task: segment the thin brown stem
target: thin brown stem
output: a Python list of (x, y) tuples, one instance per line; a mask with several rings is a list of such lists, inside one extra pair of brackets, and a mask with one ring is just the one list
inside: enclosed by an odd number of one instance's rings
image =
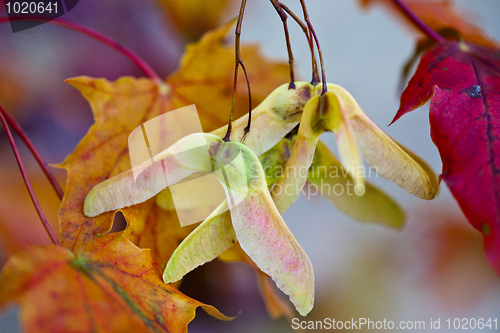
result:
[(55, 191), (60, 200), (62, 200), (63, 192), (53, 173), (51, 171), (48, 165), (27, 134), (16, 120), (0, 105), (0, 111), (3, 115), (7, 122), (26, 145), (31, 152), (34, 157)]
[(59, 240), (48, 222), (44, 214), (38, 201), (28, 177), (21, 158), (15, 142), (6, 120), (4, 116), (4, 112), (0, 112), (0, 120), (7, 134), (7, 136), (12, 148), (20, 170), (30, 196), (39, 216), (42, 223), (52, 242), (57, 245), (61, 245)]
[[(233, 93), (231, 110), (228, 124), (228, 128), (226, 134), (222, 140), (226, 142), (229, 141), (232, 129), (232, 122), (236, 104), (236, 93), (237, 85), (238, 71), (240, 64), (243, 68), (243, 63), (241, 58), (240, 47), (240, 43), (241, 29), (244, 12), (247, 0), (242, 0), (235, 31), (235, 67), (233, 85)], [(249, 111), (249, 123), (247, 126), (249, 132), (249, 126), (251, 119), (251, 108)], [(247, 83), (249, 87), (248, 76), (247, 78)], [(245, 69), (245, 74), (246, 75)]]
[(312, 77), (311, 84), (316, 85), (319, 81), (319, 76), (314, 47), (314, 42), (307, 25), (290, 9), (283, 3), (279, 2), (280, 7), (289, 15), (293, 18), (296, 23), (301, 27), (305, 35), (309, 45), (311, 55), (312, 65)]
[(309, 29), (307, 35), (308, 37), (309, 45), (312, 58), (312, 76), (311, 83), (313, 86), (317, 85), (320, 81), (319, 76), (319, 71), (317, 63), (315, 51), (314, 47), (314, 43), (311, 31)]
[(411, 22), (412, 22), (423, 32), (428, 36), (437, 42), (440, 43), (445, 41), (445, 38), (444, 38), (433, 30), (411, 10), (403, 1), (399, 0), (392, 0), (398, 6)]
[(281, 19), (283, 25), (286, 43), (288, 55), (290, 71), (290, 80), (289, 89), (295, 89), (295, 85), (294, 66), (293, 67), (294, 61), (293, 54), (290, 39), (287, 21), (288, 16), (286, 14), (283, 8), (279, 4), (278, 0), (271, 0), (274, 7)]
[(244, 134), (240, 141), (242, 144), (246, 138), (246, 137), (250, 130), (251, 124), (251, 120), (252, 104), (251, 95), (250, 84), (247, 72), (243, 62), (240, 63), (240, 64), (243, 70), (245, 77), (247, 85), (248, 96), (249, 104), (249, 117), (247, 125), (244, 129)]
[(308, 29), (307, 25), (303, 22), (302, 21), (291, 9), (281, 2), (279, 2), (279, 6), (289, 15), (293, 18), (295, 22), (299, 25), (304, 32), (305, 33), (307, 34), (308, 30)]
[(322, 53), (317, 36), (310, 20), (305, 2), (305, 0), (300, 0), (304, 16), (304, 18), (309, 29), (310, 33), (314, 39), (317, 48), (320, 61), (321, 70), (322, 78), (322, 95), (327, 92), (327, 84), (325, 71), (323, 58)]

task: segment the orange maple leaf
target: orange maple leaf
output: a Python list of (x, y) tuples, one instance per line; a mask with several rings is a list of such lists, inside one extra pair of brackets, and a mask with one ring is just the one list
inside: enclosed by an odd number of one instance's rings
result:
[[(405, 4), (421, 19), (432, 29), (436, 31), (447, 28), (452, 28), (458, 31), (465, 40), (479, 45), (491, 47), (499, 47), (498, 41), (492, 38), (478, 26), (474, 22), (473, 18), (466, 13), (457, 9), (452, 1), (446, 0), (404, 0)], [(416, 28), (397, 7), (392, 0), (358, 0), (364, 8), (376, 4), (380, 4), (389, 9), (412, 28)], [(421, 30), (414, 30), (419, 33)]]
[(5, 266), (0, 279), (0, 307), (14, 301), (21, 305), (20, 319), (25, 332), (135, 332), (186, 332), (188, 323), (195, 317), (195, 310), (199, 305), (209, 314), (219, 319), (230, 320), (213, 307), (189, 298), (170, 285), (163, 284), (160, 277), (160, 268), (148, 249), (139, 249), (120, 233), (116, 233), (97, 238), (94, 242), (86, 244), (76, 255), (62, 246), (31, 247), (11, 257)]
[[(59, 212), (62, 245), (76, 251), (94, 238), (98, 234), (104, 234), (110, 230), (115, 212), (106, 213), (94, 218), (85, 218), (82, 210), (84, 199), (92, 187), (110, 177), (130, 168), (130, 163), (127, 139), (132, 130), (146, 121), (168, 111), (192, 104), (196, 105), (204, 131), (208, 132), (226, 123), (231, 105), (232, 91), (232, 75), (234, 63), (234, 51), (232, 47), (223, 45), (223, 40), (232, 24), (227, 25), (207, 34), (197, 43), (188, 46), (178, 71), (161, 84), (148, 79), (139, 79), (124, 77), (114, 82), (86, 77), (80, 77), (66, 81), (76, 87), (89, 102), (94, 114), (95, 122), (73, 152), (60, 166), (68, 171), (68, 178), (65, 194)], [(260, 53), (256, 46), (243, 46), (241, 52), (246, 64), (252, 86), (252, 97), (254, 105), (258, 104), (277, 86), (288, 80), (288, 68), (286, 64), (267, 61)], [(162, 259), (161, 264), (169, 257), (173, 249), (165, 244), (169, 242), (178, 245), (178, 239), (164, 240), (160, 249), (152, 237), (140, 239), (143, 234), (155, 235), (160, 222), (156, 204), (152, 201), (122, 210), (129, 224), (134, 224), (127, 232), (131, 239), (142, 247), (150, 247)], [(247, 111), (246, 102), (247, 94), (245, 84), (238, 84), (241, 89), (237, 91), (237, 103), (236, 118)], [(179, 223), (171, 217), (166, 223), (173, 228)], [(191, 228), (185, 228), (180, 232), (182, 237), (190, 232)]]

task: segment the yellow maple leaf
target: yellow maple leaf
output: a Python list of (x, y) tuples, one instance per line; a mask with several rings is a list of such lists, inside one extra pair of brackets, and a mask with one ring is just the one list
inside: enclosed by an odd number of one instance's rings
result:
[(139, 249), (120, 233), (116, 233), (98, 238), (93, 242), (85, 245), (77, 255), (65, 248), (52, 245), (44, 247), (31, 246), (11, 257), (5, 266), (0, 277), (0, 308), (11, 302), (17, 302), (21, 306), (20, 317), (24, 332), (187, 332), (187, 324), (194, 318), (196, 308), (201, 307), (209, 314), (219, 319), (230, 320), (213, 307), (189, 298), (170, 285), (164, 284), (160, 278), (160, 268), (148, 249)]
[[(127, 139), (132, 130), (146, 121), (168, 111), (192, 104), (196, 105), (204, 131), (210, 131), (223, 125), (228, 119), (232, 95), (232, 74), (234, 67), (234, 47), (224, 45), (223, 40), (232, 24), (223, 27), (206, 34), (199, 42), (189, 45), (181, 62), (179, 70), (160, 84), (148, 79), (124, 77), (112, 83), (107, 80), (82, 77), (67, 80), (67, 82), (79, 90), (89, 102), (94, 114), (95, 122), (73, 152), (58, 166), (67, 170), (68, 176), (65, 194), (59, 212), (59, 219), (62, 244), (74, 251), (92, 241), (97, 234), (103, 234), (110, 231), (115, 211), (93, 218), (84, 217), (82, 209), (84, 199), (92, 187), (110, 177), (130, 168)], [(251, 45), (242, 45), (242, 54), (245, 59), (252, 88), (252, 98), (254, 105), (258, 104), (277, 86), (288, 80), (288, 64), (268, 61), (261, 55), (258, 47)], [(133, 221), (133, 225), (127, 229), (127, 236), (142, 246), (151, 248), (162, 260), (162, 266), (173, 250), (164, 243), (158, 248), (158, 237), (154, 236), (160, 226), (160, 214), (153, 200), (134, 207), (122, 209), (129, 224)], [(236, 117), (247, 112), (247, 92), (244, 84), (240, 84), (244, 91), (237, 90)], [(163, 242), (178, 244), (178, 240), (190, 232), (191, 228), (185, 228), (172, 234), (176, 236), (170, 240), (162, 239)], [(161, 228), (179, 228), (176, 218), (171, 218), (166, 222), (161, 222)], [(141, 239), (146, 233), (150, 236)]]

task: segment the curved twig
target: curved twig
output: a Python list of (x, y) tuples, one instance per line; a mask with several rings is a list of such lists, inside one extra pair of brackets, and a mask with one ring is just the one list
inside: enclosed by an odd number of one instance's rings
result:
[(121, 45), (117, 42), (106, 36), (96, 31), (73, 22), (59, 18), (49, 18), (41, 16), (39, 17), (14, 17), (10, 18), (5, 16), (0, 18), (0, 24), (3, 23), (16, 20), (22, 21), (29, 20), (38, 20), (53, 24), (72, 30), (82, 33), (111, 47), (119, 52), (128, 58), (138, 66), (146, 76), (158, 82), (162, 81), (156, 72), (140, 57), (137, 54)]
[(2, 110), (0, 113), (0, 120), (7, 134), (7, 136), (12, 148), (20, 170), (30, 196), (39, 216), (42, 223), (52, 242), (57, 245), (61, 245), (59, 240), (48, 222), (43, 212), (35, 194), (28, 177), (21, 158), (15, 142), (4, 115), (5, 110), (0, 106)]
[(16, 120), (0, 105), (0, 111), (3, 115), (7, 122), (12, 128), (19, 136), (29, 149), (47, 178), (51, 184), (56, 193), (58, 197), (62, 200), (63, 195), (63, 191), (61, 188), (54, 175), (51, 171), (47, 163), (33, 143), (27, 134)]

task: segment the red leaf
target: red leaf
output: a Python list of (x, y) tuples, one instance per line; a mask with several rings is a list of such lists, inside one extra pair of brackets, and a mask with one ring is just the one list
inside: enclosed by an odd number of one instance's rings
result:
[(422, 105), (432, 96), (430, 111), (431, 136), (440, 153), (443, 165), (442, 178), (446, 183), (468, 219), (475, 228), (483, 233), (488, 260), (500, 275), (500, 141), (500, 65), (500, 50), (483, 47), (462, 42), (444, 42), (432, 49), (423, 56), (416, 72), (401, 97), (401, 105), (393, 122), (403, 115)]

